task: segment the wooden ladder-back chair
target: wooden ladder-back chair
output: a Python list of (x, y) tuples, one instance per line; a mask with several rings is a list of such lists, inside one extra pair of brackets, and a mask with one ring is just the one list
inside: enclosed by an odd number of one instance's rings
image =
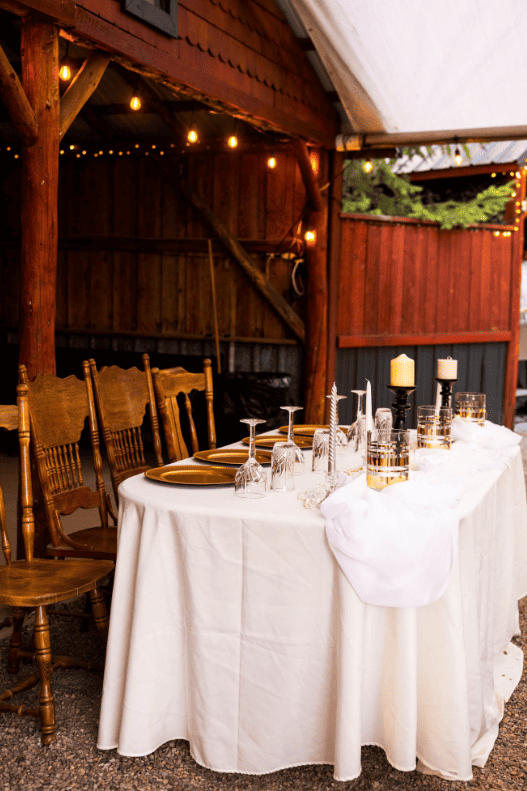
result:
[(206, 401), (208, 442), (210, 450), (216, 448), (216, 435), (213, 405), (213, 388), (211, 364), (210, 359), (205, 359), (203, 374), (188, 373), (184, 368), (178, 367), (166, 369), (152, 369), (152, 375), (157, 405), (163, 427), (169, 460), (171, 462), (187, 458), (189, 454), (181, 428), (179, 405), (177, 399), (178, 395), (183, 394), (193, 454), (199, 450), (198, 439), (192, 409), (190, 394), (193, 390), (204, 392)]
[[(33, 501), (29, 452), (30, 440), (30, 426), (27, 384), (18, 385), (18, 406), (0, 406), (0, 426), (9, 430), (18, 429), (20, 449), (20, 504), (25, 560), (11, 561), (11, 548), (7, 529), (3, 495), (0, 487), (0, 525), (3, 553), (7, 564), (0, 567), (0, 604), (14, 607), (13, 630), (8, 657), (8, 672), (17, 674), (21, 657), (35, 659), (37, 664), (36, 671), (22, 679), (11, 689), (0, 693), (0, 711), (7, 711), (23, 715), (40, 717), (41, 737), (45, 746), (55, 739), (55, 721), (53, 695), (50, 682), (52, 671), (58, 667), (78, 667), (90, 668), (90, 664), (63, 657), (52, 657), (47, 609), (50, 604), (65, 602), (86, 592), (90, 595), (97, 628), (105, 640), (108, 628), (108, 620), (104, 598), (98, 587), (114, 567), (113, 563), (105, 560), (81, 559), (58, 562), (52, 559), (34, 559), (34, 528)], [(29, 607), (35, 611), (34, 652), (22, 651), (22, 628), (25, 612)], [(40, 682), (40, 707), (35, 709), (9, 702), (15, 693), (32, 688)]]
[[(108, 525), (109, 499), (102, 476), (102, 462), (89, 366), (86, 360), (83, 364), (83, 381), (72, 375), (64, 379), (43, 373), (30, 382), (24, 365), (19, 366), (19, 378), (28, 388), (31, 434), (37, 472), (43, 498), (43, 510), (51, 541), (46, 550), (48, 557), (82, 557), (115, 560), (117, 547), (117, 528)], [(80, 509), (98, 508), (100, 525), (66, 534), (61, 523), (61, 516), (71, 514)], [(96, 484), (95, 490), (84, 484), (79, 442), (86, 419), (88, 419)]]
[(146, 411), (148, 408), (152, 432), (156, 466), (162, 466), (163, 462), (157, 414), (148, 354), (143, 354), (143, 372), (135, 367), (124, 369), (114, 365), (102, 368), (98, 372), (94, 359), (89, 360), (98, 416), (105, 445), (115, 498), (118, 503), (118, 486), (123, 480), (146, 471), (153, 465), (146, 464), (142, 431)]

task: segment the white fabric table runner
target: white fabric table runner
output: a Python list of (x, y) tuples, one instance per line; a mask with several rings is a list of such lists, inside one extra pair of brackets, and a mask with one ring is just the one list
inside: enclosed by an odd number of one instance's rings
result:
[(430, 769), (450, 779), (469, 780), (473, 765), (483, 766), (494, 743), (505, 703), (521, 677), (523, 654), (509, 639), (518, 632), (518, 600), (527, 593), (527, 520), (524, 479), (519, 448), (505, 471), (478, 472), (459, 504), (459, 553), (447, 590), (436, 603), (412, 610), (362, 604), (326, 544), (325, 520), (318, 510), (305, 510), (296, 495), (309, 482), (309, 475), (298, 481), (296, 493), (270, 493), (263, 500), (236, 499), (232, 487), (180, 487), (152, 482), (139, 475), (120, 485), (119, 543), (99, 732), (98, 746), (132, 756), (146, 755), (170, 739), (187, 739), (195, 761), (216, 771), (260, 774), (296, 765), (332, 763), (336, 780), (351, 780), (361, 773), (361, 745), (379, 745), (392, 765), (400, 770)]

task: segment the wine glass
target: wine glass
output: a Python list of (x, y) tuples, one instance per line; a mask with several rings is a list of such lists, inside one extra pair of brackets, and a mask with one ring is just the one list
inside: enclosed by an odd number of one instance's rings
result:
[(282, 406), (281, 409), (287, 411), (289, 415), (287, 446), (295, 448), (295, 466), (294, 475), (303, 475), (305, 463), (305, 458), (302, 450), (298, 447), (294, 441), (293, 418), (294, 411), (302, 410), (304, 408), (297, 406)]
[(255, 452), (255, 425), (266, 422), (267, 421), (254, 418), (246, 418), (239, 421), (249, 425), (250, 435), (250, 439), (248, 460), (237, 470), (235, 478), (235, 494), (240, 497), (251, 498), (257, 498), (265, 496), (266, 492), (267, 478), (266, 472), (262, 466), (257, 462)]

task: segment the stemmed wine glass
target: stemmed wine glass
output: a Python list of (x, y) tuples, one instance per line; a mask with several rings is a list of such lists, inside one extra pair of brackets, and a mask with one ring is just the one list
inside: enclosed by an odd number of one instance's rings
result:
[(262, 466), (257, 462), (255, 452), (255, 425), (266, 422), (267, 421), (254, 418), (246, 418), (239, 421), (249, 425), (250, 435), (250, 439), (248, 460), (237, 470), (235, 478), (235, 494), (240, 497), (251, 498), (257, 498), (265, 496), (266, 492), (267, 478), (266, 472)]
[(303, 475), (305, 463), (305, 458), (302, 450), (298, 447), (294, 441), (293, 418), (293, 412), (304, 409), (298, 406), (282, 406), (281, 409), (287, 411), (289, 416), (288, 431), (288, 436), (286, 446), (295, 448), (295, 456), (294, 475)]

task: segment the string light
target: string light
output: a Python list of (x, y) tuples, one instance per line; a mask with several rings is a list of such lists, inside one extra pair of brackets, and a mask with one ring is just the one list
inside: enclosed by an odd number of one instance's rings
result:
[(314, 245), (316, 241), (316, 232), (313, 230), (307, 230), (304, 235), (304, 238), (307, 245)]
[(197, 131), (193, 128), (191, 128), (188, 132), (187, 137), (187, 141), (192, 144), (197, 142), (198, 140), (198, 135)]
[(140, 98), (136, 95), (133, 95), (130, 101), (130, 106), (132, 110), (136, 111), (140, 109), (142, 105)]
[(72, 72), (68, 55), (69, 47), (69, 40), (66, 46), (66, 50), (64, 59), (62, 64), (59, 70), (59, 78), (64, 81), (70, 81), (72, 74)]
[(270, 156), (267, 161), (267, 165), (269, 169), (273, 169), (276, 168), (277, 164), (277, 161), (275, 157), (274, 156)]
[(235, 134), (228, 137), (228, 146), (232, 149), (236, 148), (238, 145), (238, 139)]
[(311, 152), (309, 158), (311, 166), (312, 169), (315, 175), (317, 175), (319, 170), (319, 158), (317, 153), (313, 152)]
[(463, 159), (458, 146), (457, 143), (457, 137), (455, 140), (456, 146), (455, 150), (454, 159), (456, 166), (460, 166), (462, 163)]
[(71, 78), (71, 69), (68, 64), (63, 64), (60, 69), (59, 72), (59, 76), (61, 80), (65, 81), (69, 81)]

